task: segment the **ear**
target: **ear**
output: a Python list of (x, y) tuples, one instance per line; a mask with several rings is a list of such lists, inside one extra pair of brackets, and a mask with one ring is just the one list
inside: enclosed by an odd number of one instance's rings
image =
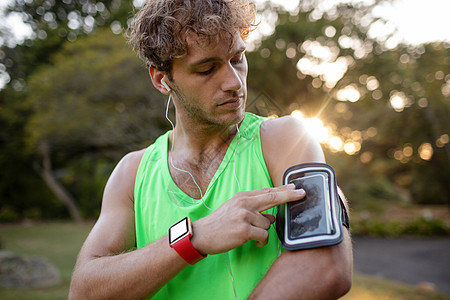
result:
[(153, 67), (149, 67), (149, 74), (151, 78), (152, 82), (156, 89), (157, 89), (163, 94), (168, 95), (170, 94), (170, 90), (167, 89), (166, 86), (163, 85), (162, 81), (164, 78), (167, 86), (168, 82), (166, 74), (166, 73), (162, 71), (160, 71)]

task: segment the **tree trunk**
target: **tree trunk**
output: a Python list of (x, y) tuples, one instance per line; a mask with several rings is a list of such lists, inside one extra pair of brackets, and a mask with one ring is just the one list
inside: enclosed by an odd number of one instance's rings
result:
[(69, 193), (57, 180), (54, 176), (52, 171), (50, 153), (47, 143), (41, 145), (40, 150), (42, 157), (42, 167), (39, 167), (36, 163), (35, 168), (36, 170), (43, 179), (47, 185), (56, 196), (68, 209), (72, 219), (77, 223), (82, 223), (83, 219), (75, 202), (73, 198)]

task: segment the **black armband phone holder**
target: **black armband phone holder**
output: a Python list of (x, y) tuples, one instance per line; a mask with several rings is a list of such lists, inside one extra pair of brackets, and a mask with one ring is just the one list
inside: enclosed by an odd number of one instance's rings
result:
[(307, 195), (302, 199), (298, 201), (286, 203), (279, 206), (276, 221), (276, 227), (278, 236), (284, 248), (288, 250), (295, 250), (313, 248), (338, 244), (343, 240), (343, 226), (349, 228), (349, 222), (346, 209), (338, 193), (335, 173), (333, 168), (327, 164), (323, 163), (305, 163), (288, 168), (283, 177), (283, 184), (287, 184), (294, 183), (297, 189), (303, 188)]

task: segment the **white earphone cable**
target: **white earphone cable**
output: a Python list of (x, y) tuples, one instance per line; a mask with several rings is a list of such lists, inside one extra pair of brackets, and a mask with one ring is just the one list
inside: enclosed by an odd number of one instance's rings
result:
[(173, 168), (179, 171), (189, 174), (189, 175), (198, 189), (200, 193), (200, 199), (205, 207), (209, 210), (213, 211), (213, 209), (212, 209), (206, 205), (206, 204), (203, 200), (203, 195), (202, 191), (200, 187), (197, 183), (194, 177), (189, 171), (178, 168), (173, 164), (172, 156), (175, 140), (174, 124), (172, 122), (169, 118), (168, 116), (168, 112), (169, 104), (172, 96), (170, 93), (166, 108), (166, 118), (170, 123), (172, 127), (172, 141), (170, 154), (170, 163)]
[[(200, 187), (197, 183), (193, 175), (189, 171), (178, 168), (173, 164), (172, 156), (175, 140), (174, 124), (173, 123), (168, 116), (169, 105), (172, 97), (172, 95), (170, 92), (166, 107), (165, 117), (170, 123), (172, 127), (172, 139), (170, 155), (170, 163), (173, 168), (179, 171), (189, 174), (200, 193), (200, 199), (205, 207), (212, 212), (214, 210), (207, 206), (203, 199), (203, 193)], [(223, 253), (228, 269), (231, 279), (235, 299), (237, 299), (237, 295), (234, 278), (230, 265), (228, 260), (227, 253)], [(233, 158), (238, 148), (241, 136), (237, 123), (236, 128), (238, 136), (237, 144), (232, 155)], [(233, 162), (233, 170), (235, 179), (238, 185), (239, 192), (241, 191), (240, 184), (236, 174), (235, 166), (235, 162)]]

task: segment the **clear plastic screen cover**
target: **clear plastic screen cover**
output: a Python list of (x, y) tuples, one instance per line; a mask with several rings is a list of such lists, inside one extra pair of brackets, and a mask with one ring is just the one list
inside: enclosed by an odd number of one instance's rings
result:
[(285, 249), (290, 250), (294, 250), (312, 248), (337, 244), (341, 242), (343, 237), (342, 230), (342, 218), (341, 204), (337, 192), (337, 187), (335, 173), (332, 167), (326, 164), (320, 163), (310, 163), (293, 166), (286, 171), (283, 177), (283, 184), (294, 183), (297, 189), (303, 188), (307, 195), (301, 200), (281, 205), (278, 207), (278, 211), (276, 225), (278, 235)]

